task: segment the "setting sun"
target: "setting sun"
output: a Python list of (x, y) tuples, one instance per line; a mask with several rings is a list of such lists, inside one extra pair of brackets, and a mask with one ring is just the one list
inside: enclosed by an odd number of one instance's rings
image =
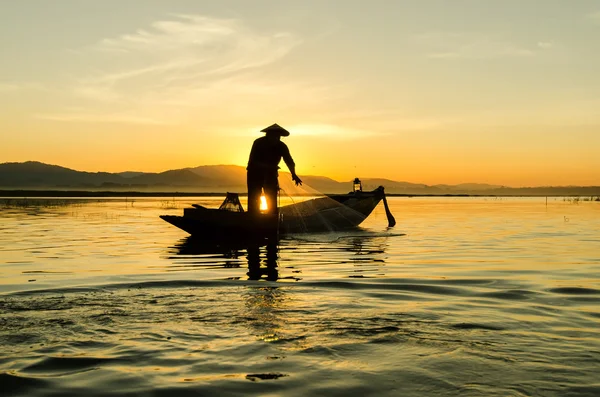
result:
[(266, 198), (264, 195), (261, 195), (260, 198), (260, 211), (266, 211), (268, 208)]

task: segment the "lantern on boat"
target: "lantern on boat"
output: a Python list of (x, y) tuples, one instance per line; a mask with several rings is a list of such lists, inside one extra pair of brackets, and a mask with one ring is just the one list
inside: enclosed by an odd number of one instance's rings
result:
[(355, 178), (353, 182), (353, 192), (362, 192), (362, 184), (359, 178)]

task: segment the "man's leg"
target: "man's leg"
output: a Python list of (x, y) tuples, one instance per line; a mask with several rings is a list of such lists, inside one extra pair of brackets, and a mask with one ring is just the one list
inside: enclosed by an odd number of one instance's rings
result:
[(248, 203), (248, 212), (253, 213), (260, 213), (260, 198), (262, 189), (263, 181), (262, 175), (254, 173), (249, 171), (247, 174)]
[(273, 174), (275, 175), (270, 175), (265, 178), (264, 190), (267, 204), (267, 213), (272, 214), (277, 214), (277, 202), (278, 188), (279, 190), (278, 184), (277, 173)]

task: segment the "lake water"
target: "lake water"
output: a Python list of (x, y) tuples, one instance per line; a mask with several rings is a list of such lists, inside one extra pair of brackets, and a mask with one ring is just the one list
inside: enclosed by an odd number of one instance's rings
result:
[(600, 202), (537, 198), (393, 198), (388, 199), (398, 224), (390, 230), (381, 204), (356, 232), (304, 235), (282, 240), (278, 247), (220, 247), (196, 244), (186, 234), (158, 218), (158, 214), (178, 214), (192, 202), (218, 207), (221, 198), (82, 200), (68, 203), (61, 199), (34, 206), (0, 199), (0, 394), (4, 396), (203, 396), (227, 395), (344, 396), (600, 396)]

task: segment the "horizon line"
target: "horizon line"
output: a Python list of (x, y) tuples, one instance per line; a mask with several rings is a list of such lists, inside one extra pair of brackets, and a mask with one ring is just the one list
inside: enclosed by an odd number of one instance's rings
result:
[[(380, 177), (358, 177), (362, 180), (371, 180), (376, 179), (389, 181), (395, 183), (405, 183), (417, 185), (422, 185), (430, 187), (443, 186), (478, 185), (486, 185), (493, 189), (504, 188), (517, 189), (540, 188), (572, 188), (576, 187), (581, 188), (600, 188), (600, 184), (596, 185), (541, 185), (519, 186), (514, 186), (502, 184), (497, 184), (482, 182), (462, 182), (454, 184), (446, 183), (441, 183), (429, 184), (417, 182), (401, 181)], [(235, 167), (246, 168), (242, 165), (232, 164), (204, 164), (179, 168), (173, 168), (162, 171), (155, 172), (147, 171), (131, 171), (131, 170), (112, 172), (106, 171), (84, 171), (57, 164), (51, 164), (36, 160), (27, 160), (21, 162), (15, 161), (11, 161), (0, 163), (0, 165), (33, 163), (64, 168), (77, 172), (118, 174), (127, 173), (160, 174), (165, 172), (172, 171), (187, 170), (192, 168), (205, 167), (231, 166)], [(352, 182), (352, 178), (348, 181), (340, 181), (331, 177), (322, 175), (306, 174), (303, 177), (312, 177), (327, 178), (337, 183), (341, 183)], [(280, 172), (286, 174), (290, 172), (281, 170)]]

